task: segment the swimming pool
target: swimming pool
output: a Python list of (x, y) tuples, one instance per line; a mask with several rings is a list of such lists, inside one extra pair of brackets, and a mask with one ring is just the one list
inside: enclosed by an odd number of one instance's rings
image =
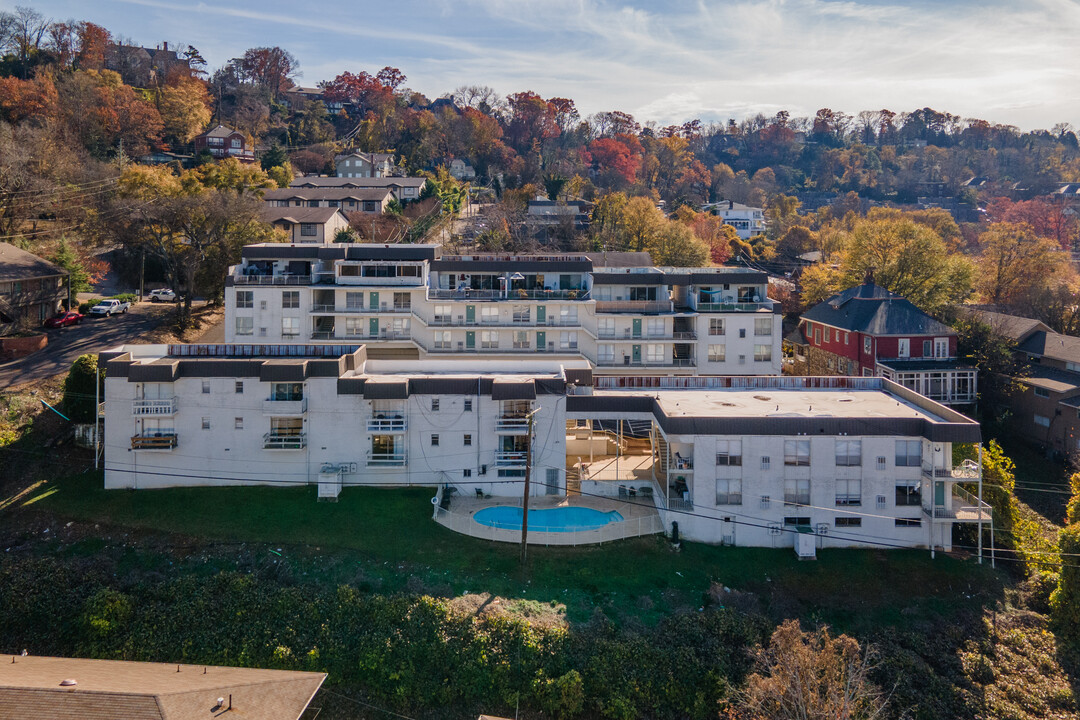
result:
[[(546, 532), (570, 532), (596, 529), (612, 522), (618, 522), (624, 519), (618, 511), (605, 512), (585, 507), (566, 506), (557, 508), (530, 510), (528, 523), (529, 531)], [(480, 524), (501, 529), (520, 530), (522, 525), (522, 508), (513, 506), (493, 506), (481, 510), (475, 513), (474, 518)]]

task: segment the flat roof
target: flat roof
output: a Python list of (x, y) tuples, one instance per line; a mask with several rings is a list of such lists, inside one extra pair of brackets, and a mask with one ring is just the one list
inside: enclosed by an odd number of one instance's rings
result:
[(595, 390), (594, 395), (625, 396), (646, 393), (655, 397), (663, 413), (668, 417), (721, 418), (753, 417), (758, 418), (913, 418), (945, 423), (944, 418), (884, 390), (826, 390), (778, 388), (774, 389), (719, 389), (697, 390), (662, 389), (646, 391), (638, 390)]

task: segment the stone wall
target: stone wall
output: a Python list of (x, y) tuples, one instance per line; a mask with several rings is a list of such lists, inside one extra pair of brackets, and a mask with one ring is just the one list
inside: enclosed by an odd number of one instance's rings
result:
[(48, 340), (45, 334), (38, 335), (0, 338), (0, 361), (11, 361), (29, 355), (46, 347)]

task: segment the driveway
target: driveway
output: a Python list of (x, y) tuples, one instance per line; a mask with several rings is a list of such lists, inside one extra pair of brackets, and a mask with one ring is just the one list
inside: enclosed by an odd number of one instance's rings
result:
[(127, 314), (98, 319), (85, 318), (80, 325), (63, 328), (42, 330), (48, 335), (48, 345), (41, 351), (8, 363), (0, 364), (0, 389), (37, 381), (68, 371), (74, 360), (82, 354), (98, 352), (122, 344), (138, 340), (145, 333), (161, 324), (175, 311), (175, 305), (142, 303), (133, 306)]

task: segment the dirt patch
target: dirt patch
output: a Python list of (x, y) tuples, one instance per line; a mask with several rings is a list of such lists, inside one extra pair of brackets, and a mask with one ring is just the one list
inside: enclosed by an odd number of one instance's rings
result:
[(224, 307), (217, 305), (205, 305), (198, 307), (192, 307), (191, 325), (182, 332), (178, 330), (174, 321), (169, 321), (146, 333), (140, 338), (140, 342), (156, 344), (183, 343), (196, 342), (213, 327), (224, 321)]
[(547, 628), (568, 628), (565, 605), (541, 602), (522, 599), (509, 599), (485, 593), (483, 594), (467, 594), (453, 598), (449, 602), (450, 608), (456, 612), (476, 617), (491, 616), (501, 616), (524, 620), (535, 626)]

